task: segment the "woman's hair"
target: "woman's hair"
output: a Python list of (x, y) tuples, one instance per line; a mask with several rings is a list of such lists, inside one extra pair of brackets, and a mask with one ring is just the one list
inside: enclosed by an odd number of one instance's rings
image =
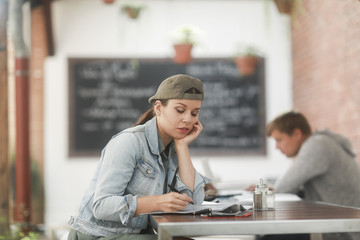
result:
[(290, 111), (279, 116), (273, 120), (267, 125), (266, 130), (267, 136), (271, 136), (272, 132), (275, 130), (277, 130), (283, 133), (287, 133), (290, 137), (295, 129), (299, 129), (304, 135), (310, 135), (311, 133), (311, 128), (307, 120), (303, 114), (297, 112), (291, 111)]
[(149, 98), (149, 102), (153, 104), (153, 106), (140, 116), (137, 121), (133, 126), (144, 124), (155, 116), (154, 110), (154, 104), (157, 100), (161, 101), (162, 105), (165, 106), (167, 105), (169, 99), (180, 99), (203, 100), (204, 96), (203, 91), (203, 84), (199, 79), (188, 76), (183, 74), (179, 74), (170, 77), (164, 80), (160, 85), (155, 95)]
[[(135, 126), (139, 125), (144, 124), (151, 119), (156, 115), (154, 112), (154, 104), (153, 105), (153, 106), (145, 112), (139, 117), (137, 121), (133, 126)], [(166, 106), (168, 102), (168, 99), (163, 99), (158, 101), (161, 101), (162, 105)], [(155, 103), (156, 101), (155, 99), (154, 103)]]

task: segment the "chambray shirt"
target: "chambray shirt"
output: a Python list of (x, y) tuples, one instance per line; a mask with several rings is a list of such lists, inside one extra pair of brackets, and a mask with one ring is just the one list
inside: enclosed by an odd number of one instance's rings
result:
[[(84, 234), (99, 237), (109, 236), (120, 233), (139, 233), (142, 229), (146, 229), (149, 221), (148, 215), (142, 215), (134, 217), (137, 206), (137, 197), (163, 194), (163, 190), (165, 177), (165, 172), (159, 150), (159, 142), (156, 121), (155, 117), (143, 125), (139, 125), (125, 130), (119, 133), (112, 138), (103, 150), (94, 175), (83, 197), (77, 217), (71, 217), (69, 223), (72, 228)], [(176, 188), (191, 197), (196, 204), (201, 204), (204, 198), (204, 184), (208, 182), (208, 179), (196, 172), (194, 190), (192, 192), (181, 180), (179, 174), (176, 175)], [(167, 185), (172, 181), (178, 165), (178, 161), (174, 143), (172, 142), (170, 148), (168, 158)]]

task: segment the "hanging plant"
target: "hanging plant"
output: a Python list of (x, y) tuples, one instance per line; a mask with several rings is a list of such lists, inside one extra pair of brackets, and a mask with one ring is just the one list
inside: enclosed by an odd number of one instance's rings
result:
[(274, 0), (274, 1), (279, 12), (280, 13), (286, 14), (290, 14), (292, 10), (293, 0)]
[(238, 69), (240, 74), (243, 76), (248, 76), (252, 75), (255, 71), (259, 60), (260, 54), (260, 52), (254, 46), (246, 45), (248, 46), (243, 45), (239, 45), (234, 58), (234, 62)]
[(114, 0), (104, 0), (102, 1), (106, 4), (110, 4), (114, 3)]
[(173, 59), (175, 63), (184, 64), (188, 63), (192, 60), (192, 56), (191, 52), (193, 48), (194, 45), (198, 44), (198, 40), (200, 35), (200, 31), (196, 26), (190, 25), (181, 25), (171, 31), (171, 37), (173, 41), (173, 46), (175, 51), (175, 55)]
[(122, 6), (121, 11), (126, 14), (127, 14), (128, 17), (132, 19), (137, 19), (139, 16), (141, 12), (144, 8), (144, 6), (127, 5), (123, 5), (125, 6)]

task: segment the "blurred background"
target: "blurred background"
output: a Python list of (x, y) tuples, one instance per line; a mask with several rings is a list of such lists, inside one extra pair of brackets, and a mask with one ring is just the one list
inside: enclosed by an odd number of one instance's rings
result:
[[(5, 231), (13, 222), (30, 223), (41, 227), (49, 239), (54, 239), (54, 230), (65, 228), (70, 216), (76, 214), (81, 198), (97, 164), (101, 150), (96, 154), (71, 154), (73, 135), (77, 130), (72, 123), (74, 111), (73, 86), (75, 79), (70, 59), (79, 59), (92, 64), (92, 60), (116, 62), (122, 59), (127, 63), (140, 59), (144, 61), (161, 60), (175, 65), (190, 66), (200, 60), (223, 60), (231, 63), (239, 54), (255, 55), (260, 59), (255, 73), (246, 76), (244, 70), (239, 70), (239, 81), (246, 81), (253, 78), (261, 85), (257, 92), (260, 100), (257, 128), (262, 130), (266, 122), (286, 111), (293, 109), (303, 112), (308, 118), (314, 130), (328, 128), (349, 138), (356, 150), (360, 150), (360, 27), (360, 1), (356, 0), (192, 0), (112, 0), (37, 0), (32, 1), (0, 0), (0, 96), (1, 100), (0, 141), (0, 202), (0, 215), (3, 219), (0, 230)], [(261, 151), (222, 151), (216, 155), (209, 149), (194, 153), (193, 162), (199, 171), (212, 179), (218, 188), (244, 188), (262, 178), (271, 183), (283, 173), (291, 162), (275, 149), (275, 143), (265, 137), (264, 131), (258, 131), (262, 140)], [(190, 62), (176, 62), (174, 45), (185, 29), (193, 35)], [(127, 8), (135, 10), (138, 15), (129, 15)], [(146, 77), (137, 80), (146, 82)], [(107, 76), (101, 75), (99, 81)], [(104, 145), (96, 147), (102, 149)]]

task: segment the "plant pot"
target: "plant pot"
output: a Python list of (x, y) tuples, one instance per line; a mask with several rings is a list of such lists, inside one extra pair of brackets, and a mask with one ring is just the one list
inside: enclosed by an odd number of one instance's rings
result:
[(111, 4), (115, 1), (113, 0), (104, 0), (102, 1), (106, 4)]
[(191, 44), (175, 44), (174, 47), (175, 51), (174, 62), (180, 64), (184, 64), (189, 63), (192, 59), (191, 53), (193, 45)]
[(127, 14), (129, 18), (133, 19), (137, 19), (139, 16), (141, 9), (137, 9), (128, 7), (128, 8), (125, 9), (126, 13)]
[(274, 0), (274, 1), (279, 12), (279, 13), (290, 14), (292, 9), (293, 0)]
[(236, 65), (238, 69), (240, 74), (244, 76), (248, 76), (253, 74), (256, 68), (258, 61), (258, 57), (254, 56), (245, 56), (241, 57), (238, 57), (234, 59), (235, 65)]

